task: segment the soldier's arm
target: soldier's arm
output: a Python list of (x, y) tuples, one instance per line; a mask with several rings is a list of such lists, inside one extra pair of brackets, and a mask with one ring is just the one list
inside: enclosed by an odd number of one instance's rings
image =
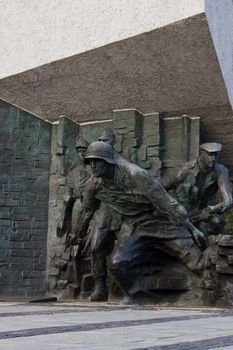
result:
[(73, 205), (75, 201), (75, 197), (74, 197), (71, 189), (69, 188), (65, 194), (63, 196), (62, 207), (61, 207), (59, 220), (57, 226), (57, 235), (58, 237), (62, 237), (66, 232), (68, 228), (69, 223), (68, 222), (70, 214), (71, 210), (72, 212)]
[(218, 187), (221, 194), (222, 200), (221, 202), (215, 205), (210, 207), (210, 208), (213, 212), (217, 212), (218, 211), (223, 213), (225, 211), (231, 207), (233, 203), (232, 192), (232, 188), (229, 177), (229, 173), (227, 169), (227, 168), (220, 164), (217, 165), (218, 177)]
[(83, 196), (83, 200), (78, 215), (77, 214), (77, 219), (74, 230), (70, 234), (67, 239), (66, 245), (69, 246), (73, 244), (77, 244), (85, 235), (87, 231), (89, 224), (94, 212), (96, 207), (95, 190), (95, 185), (91, 178), (87, 183)]
[(175, 188), (180, 182), (182, 182), (185, 177), (186, 173), (186, 169), (178, 169), (180, 170), (176, 170), (167, 175), (161, 178), (160, 182), (165, 189), (168, 190)]
[(142, 172), (140, 176), (137, 176), (137, 186), (143, 186), (144, 191), (144, 195), (148, 198), (155, 208), (159, 209), (161, 212), (167, 216), (173, 221), (186, 227), (191, 233), (193, 238), (196, 243), (201, 249), (205, 249), (207, 245), (207, 237), (192, 224), (188, 216), (186, 209), (182, 205), (178, 203), (176, 199), (169, 195), (162, 185), (146, 172)]

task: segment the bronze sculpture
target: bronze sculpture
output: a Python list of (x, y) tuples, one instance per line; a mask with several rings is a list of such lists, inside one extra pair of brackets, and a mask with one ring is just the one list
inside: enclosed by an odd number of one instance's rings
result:
[[(108, 296), (108, 292), (106, 284), (107, 273), (106, 259), (108, 255), (112, 252), (114, 246), (115, 236), (115, 232), (120, 229), (121, 224), (120, 220), (114, 220), (114, 215), (116, 218), (116, 214), (113, 213), (105, 203), (101, 202), (95, 212), (90, 226), (89, 239), (90, 243), (91, 265), (92, 275), (94, 282), (94, 289), (92, 293), (89, 298), (90, 301), (102, 301), (107, 300)], [(104, 142), (108, 144), (113, 148), (114, 154), (114, 159), (120, 158), (124, 158), (114, 149), (115, 139), (115, 134), (111, 128), (104, 128), (101, 134), (98, 138), (98, 141)]]
[(122, 225), (117, 235), (117, 239), (111, 261), (111, 271), (124, 291), (130, 295), (134, 294), (135, 285), (139, 279), (146, 275), (153, 265), (153, 261), (148, 262), (148, 246), (150, 250), (159, 249), (168, 253), (177, 258), (191, 270), (200, 273), (210, 266), (209, 253), (207, 239), (204, 234), (191, 223), (183, 206), (167, 193), (165, 189), (146, 171), (126, 160), (115, 159), (113, 148), (106, 143), (98, 141), (89, 145), (84, 161), (91, 166), (93, 174), (87, 183), (85, 190), (80, 214), (77, 223), (76, 228), (68, 238), (68, 245), (74, 244), (85, 234), (96, 207), (100, 202), (105, 203), (111, 212), (113, 219), (116, 214), (120, 218)]
[[(66, 192), (63, 198), (63, 205), (61, 213), (61, 217), (59, 222), (57, 226), (57, 233), (58, 237), (69, 236), (70, 232), (74, 229), (80, 209), (84, 190), (86, 182), (89, 176), (87, 170), (86, 164), (84, 162), (84, 158), (88, 145), (87, 141), (78, 136), (75, 142), (75, 147), (77, 158), (77, 163), (74, 167), (68, 174), (66, 178)], [(68, 266), (67, 270), (69, 282), (79, 285), (79, 276), (78, 272), (79, 258), (81, 258), (81, 254), (85, 241), (81, 240), (70, 249), (70, 253)]]
[(72, 228), (76, 221), (76, 217), (78, 209), (81, 204), (83, 193), (88, 176), (86, 165), (84, 162), (85, 153), (89, 143), (78, 136), (75, 143), (75, 147), (77, 156), (78, 163), (68, 174), (66, 180), (66, 192), (63, 198), (63, 204), (60, 221), (57, 226), (57, 235), (61, 237), (65, 234), (71, 232)]
[[(224, 223), (223, 213), (231, 207), (233, 202), (231, 186), (227, 169), (222, 164), (218, 163), (218, 158), (222, 148), (222, 145), (218, 143), (205, 143), (200, 146), (200, 155), (195, 161), (184, 164), (181, 168), (167, 176), (161, 180), (162, 185), (168, 190), (173, 190), (173, 193), (176, 198), (186, 209), (195, 225), (208, 235), (212, 235), (223, 234), (225, 221)], [(221, 197), (220, 202), (217, 197), (218, 191)]]

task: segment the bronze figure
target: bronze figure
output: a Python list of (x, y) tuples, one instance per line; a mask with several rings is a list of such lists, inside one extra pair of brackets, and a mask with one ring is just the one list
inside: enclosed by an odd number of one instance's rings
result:
[[(218, 158), (223, 145), (216, 143), (205, 143), (200, 146), (200, 155), (195, 161), (184, 164), (181, 168), (162, 179), (161, 184), (168, 190), (172, 190), (178, 202), (184, 206), (188, 212), (190, 217), (195, 224), (199, 228), (208, 235), (223, 234), (225, 221), (224, 223), (223, 213), (232, 206), (232, 191), (227, 168), (218, 162)], [(221, 197), (220, 202), (218, 199), (218, 192)]]
[[(145, 170), (132, 163), (115, 158), (112, 146), (104, 142), (98, 141), (89, 145), (84, 161), (91, 166), (93, 174), (88, 181), (84, 192), (81, 210), (76, 226), (69, 237), (67, 245), (75, 244), (80, 238), (84, 237), (96, 207), (101, 203), (105, 204), (113, 214), (121, 218), (121, 227), (117, 233), (117, 239), (112, 256), (111, 271), (124, 291), (130, 295), (134, 294), (135, 284), (138, 280), (152, 271), (153, 263), (153, 254), (147, 254), (157, 249), (164, 251), (177, 258), (191, 270), (200, 273), (210, 266), (210, 262), (208, 258), (209, 249), (206, 249), (208, 242), (206, 236), (191, 223), (184, 207), (168, 194), (161, 184), (157, 181)], [(152, 260), (148, 261), (149, 256)]]

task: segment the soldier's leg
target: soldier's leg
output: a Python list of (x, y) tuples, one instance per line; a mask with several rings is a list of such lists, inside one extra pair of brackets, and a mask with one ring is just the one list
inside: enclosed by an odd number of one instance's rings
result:
[(106, 300), (108, 296), (106, 284), (107, 273), (106, 258), (111, 252), (113, 248), (114, 240), (114, 233), (110, 231), (106, 228), (106, 229), (97, 228), (93, 233), (91, 244), (91, 262), (92, 274), (95, 284), (95, 288), (93, 292), (90, 297), (90, 301), (97, 301)]
[[(191, 235), (187, 231), (183, 237), (184, 238), (179, 238), (166, 241), (166, 239), (162, 244), (161, 250), (162, 249), (173, 256), (177, 258), (186, 266), (193, 272), (198, 274), (202, 277), (203, 287), (205, 289), (217, 290), (218, 286), (216, 268), (217, 245), (212, 245), (208, 247), (205, 251), (200, 251), (200, 250), (193, 241)], [(179, 229), (186, 230), (183, 228), (177, 228)]]
[(155, 250), (154, 238), (150, 237), (141, 237), (135, 233), (130, 236), (124, 237), (118, 240), (117, 240), (113, 253), (111, 267), (111, 272), (123, 291), (128, 295), (132, 295), (140, 291), (146, 291), (144, 284), (144, 278), (162, 270), (163, 265), (165, 264), (166, 258), (165, 254), (161, 254), (161, 251)]
[(213, 251), (212, 252), (212, 247), (208, 247), (205, 251), (201, 251), (197, 245), (194, 242), (191, 235), (184, 227), (180, 226), (177, 227), (172, 225), (168, 225), (167, 228), (169, 230), (176, 231), (177, 233), (176, 238), (169, 240), (163, 240), (159, 242), (159, 247), (164, 251), (173, 256), (177, 258), (192, 271), (198, 273), (211, 266), (212, 262), (211, 259)]

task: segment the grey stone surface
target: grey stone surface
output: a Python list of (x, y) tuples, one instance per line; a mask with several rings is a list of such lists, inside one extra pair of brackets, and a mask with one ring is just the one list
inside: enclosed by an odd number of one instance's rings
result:
[(12, 303), (6, 304), (0, 303), (0, 323), (1, 327), (0, 338), (0, 347), (5, 350), (36, 350), (44, 348), (54, 350), (76, 349), (101, 350), (109, 349), (118, 350), (144, 350), (149, 349), (162, 350), (171, 350), (176, 349), (181, 350), (212, 349), (231, 349), (233, 345), (232, 327), (233, 315), (232, 310), (220, 309), (179, 309), (159, 308), (150, 305), (143, 307), (138, 305), (130, 306), (124, 306), (115, 304), (97, 303), (93, 305), (81, 303), (69, 304), (32, 305), (24, 303)]
[(51, 124), (13, 106), (1, 101), (0, 106), (0, 200), (0, 240), (1, 244), (0, 255), (0, 294), (9, 297), (13, 295), (25, 296), (45, 293), (44, 277), (46, 266), (45, 259), (47, 240), (48, 212), (49, 181)]
[(213, 41), (218, 57), (222, 72), (225, 82), (229, 97), (233, 108), (233, 83), (232, 85), (233, 77), (233, 43), (232, 39), (233, 35), (233, 5), (232, 0), (226, 0), (222, 1), (216, 0), (205, 0), (205, 10)]

